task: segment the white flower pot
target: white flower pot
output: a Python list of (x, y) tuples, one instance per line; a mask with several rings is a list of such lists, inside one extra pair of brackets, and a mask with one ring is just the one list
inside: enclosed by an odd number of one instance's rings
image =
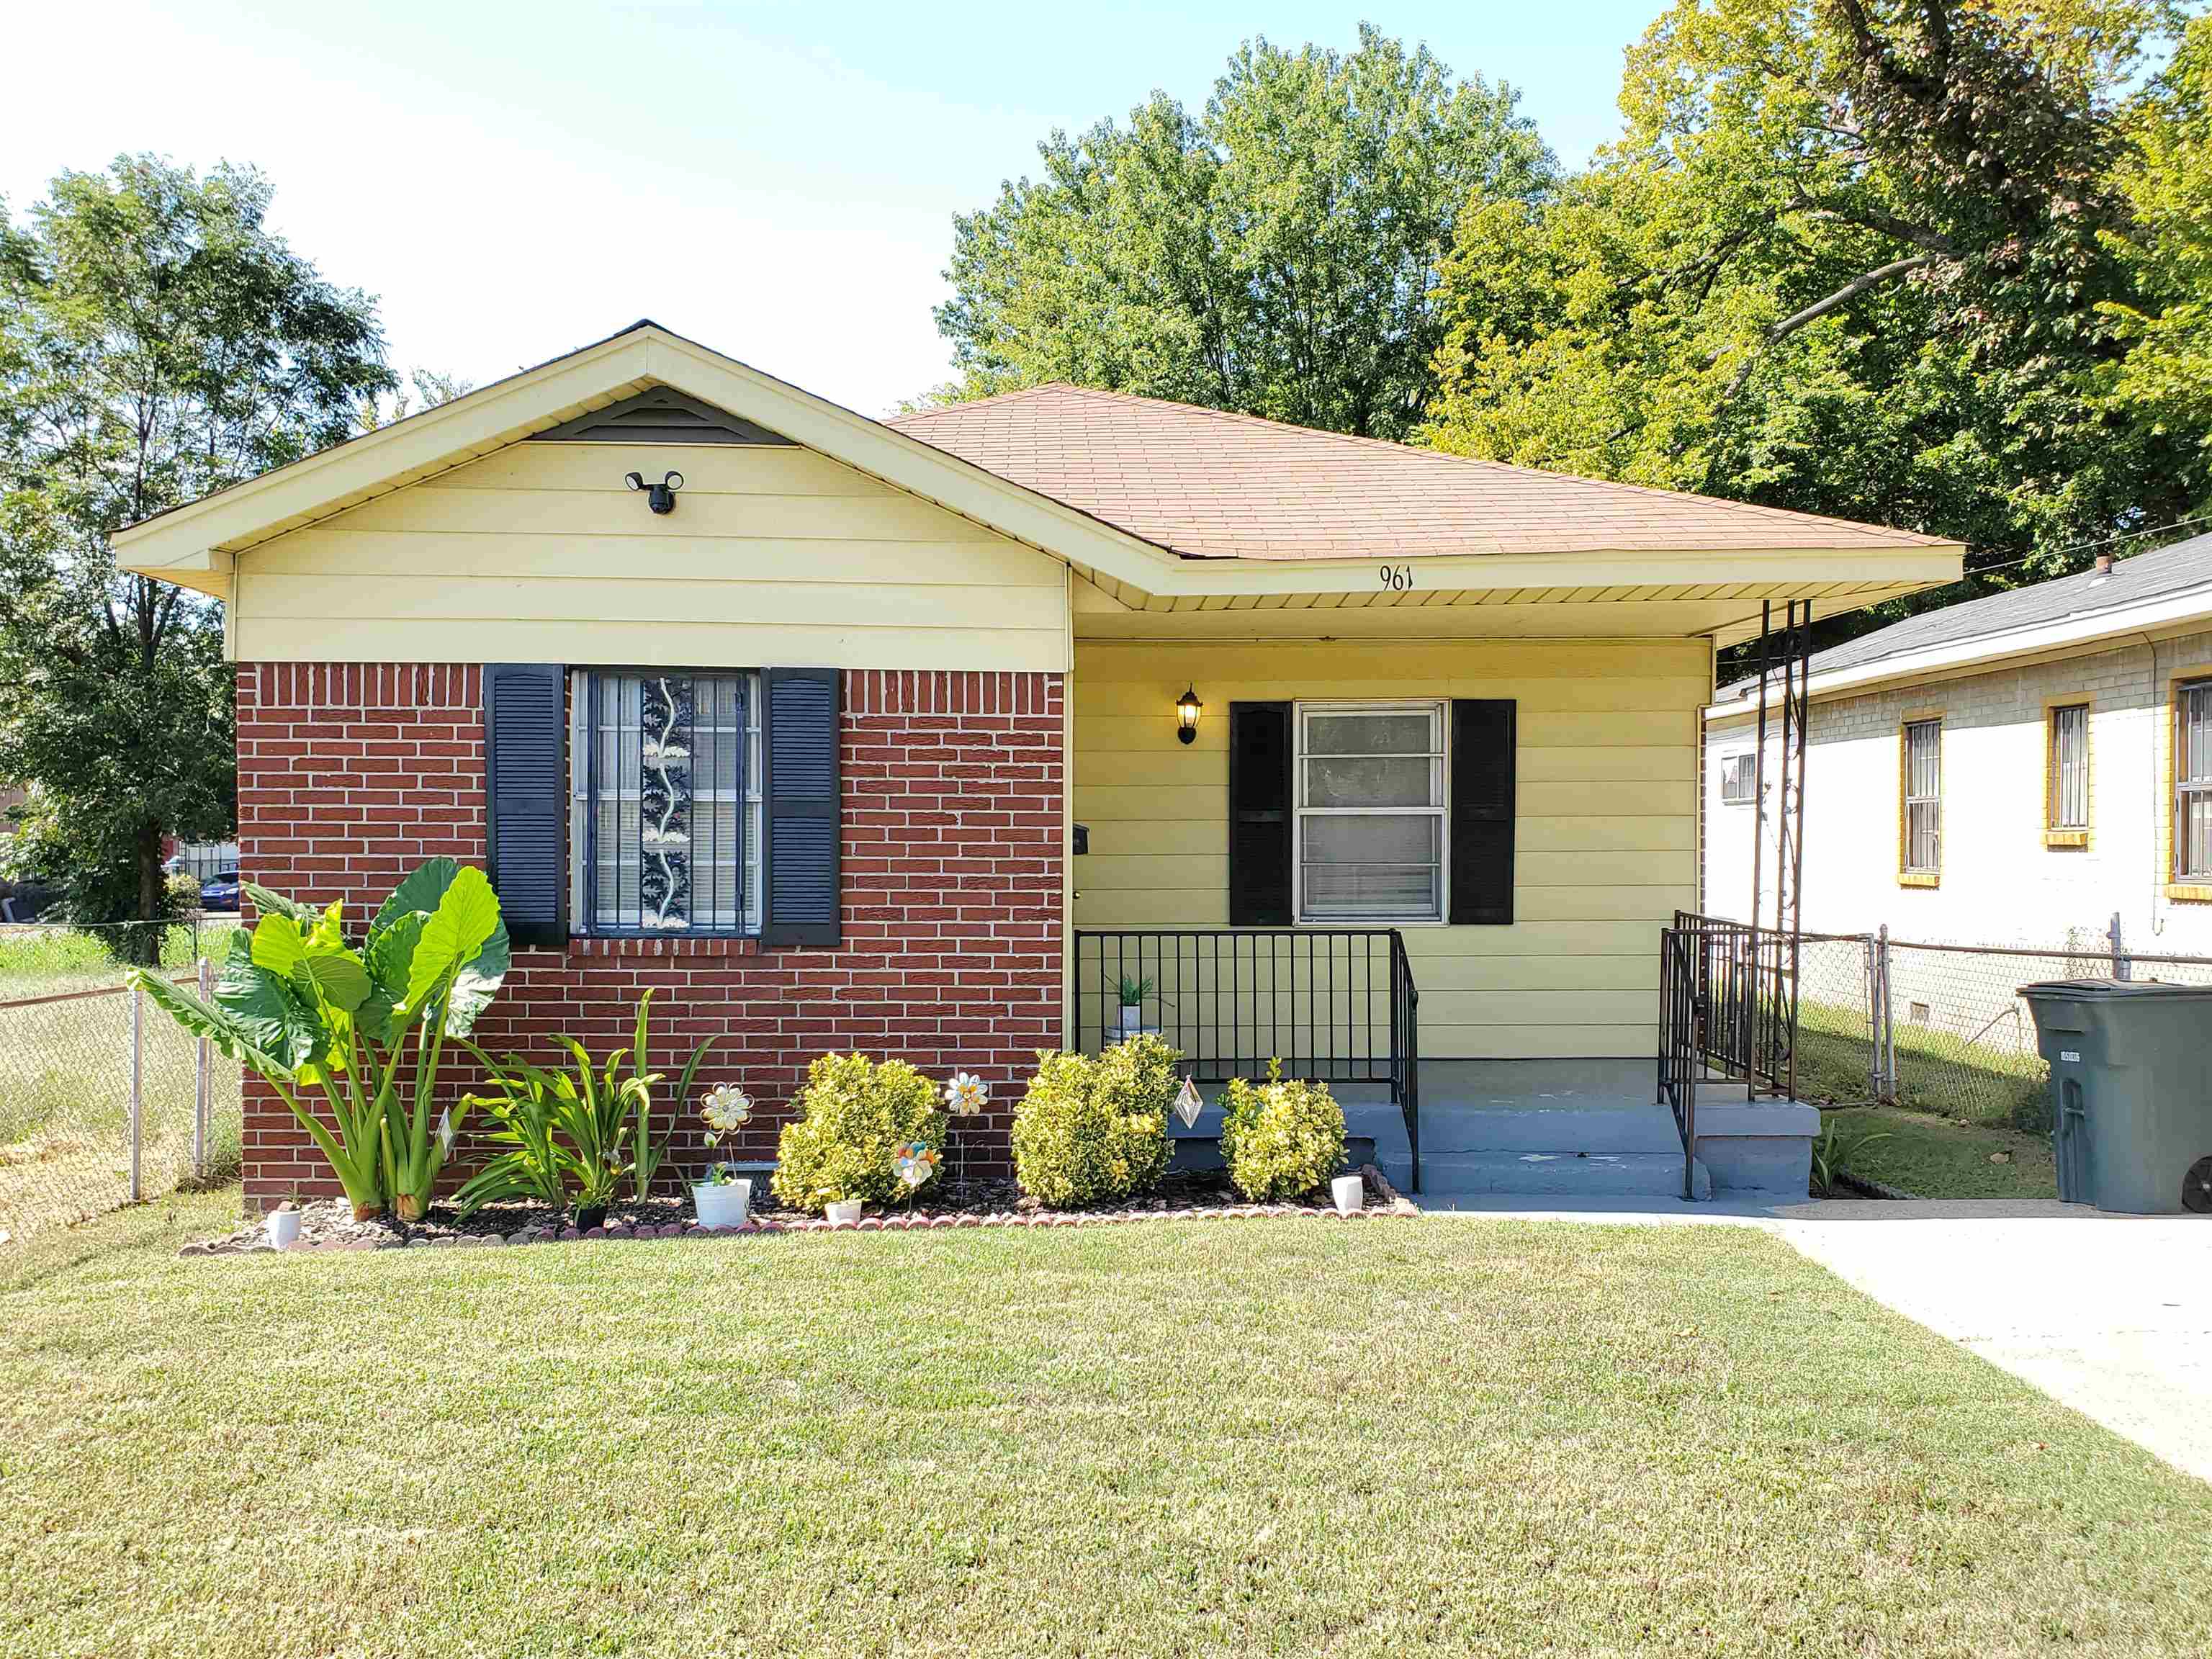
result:
[(1145, 1029), (1141, 1005), (1124, 1005), (1120, 1008), (1118, 1030), (1120, 1037), (1126, 1039), (1139, 1034)]
[(704, 1182), (694, 1184), (693, 1192), (697, 1218), (702, 1227), (711, 1230), (735, 1229), (743, 1226), (748, 1218), (752, 1186), (750, 1179), (739, 1179), (719, 1184)]
[(1348, 1214), (1364, 1208), (1364, 1178), (1358, 1173), (1334, 1177), (1330, 1183), (1334, 1206), (1340, 1213)]
[(864, 1208), (863, 1200), (836, 1200), (828, 1204), (825, 1211), (828, 1220), (834, 1225), (857, 1224), (861, 1218)]
[(301, 1233), (301, 1216), (298, 1211), (286, 1209), (270, 1212), (266, 1218), (267, 1235), (272, 1248), (281, 1250), (290, 1248), (297, 1243)]

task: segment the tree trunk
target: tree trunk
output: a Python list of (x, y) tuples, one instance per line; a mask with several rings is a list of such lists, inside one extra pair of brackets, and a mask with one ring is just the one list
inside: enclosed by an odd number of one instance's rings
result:
[(163, 830), (160, 823), (146, 823), (139, 827), (134, 856), (137, 873), (137, 902), (135, 908), (136, 918), (151, 925), (125, 927), (119, 954), (137, 965), (157, 965), (167, 906), (162, 862)]

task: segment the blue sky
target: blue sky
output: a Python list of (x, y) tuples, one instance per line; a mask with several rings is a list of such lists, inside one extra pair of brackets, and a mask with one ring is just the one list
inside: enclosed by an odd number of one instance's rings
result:
[[(1198, 106), (1236, 44), (1257, 33), (1281, 44), (1352, 45), (1362, 11), (1298, 3), (1086, 8), (671, 3), (506, 6), (462, 0), (254, 5), (224, 0), (135, 6), (86, 1), (26, 8), (9, 21), (9, 48), (23, 65), (0, 110), (0, 195), (21, 215), (58, 169), (97, 167), (118, 151), (155, 150), (197, 164), (252, 161), (276, 180), (277, 227), (331, 277), (378, 294), (394, 361), (489, 380), (647, 316), (871, 415), (946, 377), (948, 355), (928, 313), (943, 295), (951, 215), (988, 203), (1001, 179), (1034, 170), (1035, 143), (1051, 129), (1123, 114), (1156, 87)], [(1622, 51), (1660, 9), (1661, 0), (1559, 0), (1547, 7), (1461, 2), (1367, 11), (1385, 32), (1426, 42), (1455, 71), (1511, 82), (1563, 160), (1579, 161), (1613, 133)]]

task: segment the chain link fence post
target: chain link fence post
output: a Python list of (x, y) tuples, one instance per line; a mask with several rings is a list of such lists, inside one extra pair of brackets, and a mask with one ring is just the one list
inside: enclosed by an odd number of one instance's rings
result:
[(1888, 931), (1886, 922), (1879, 927), (1876, 939), (1876, 997), (1874, 1007), (1876, 1056), (1880, 1073), (1875, 1098), (1885, 1103), (1895, 1104), (1899, 1084), (1895, 1049), (1891, 970), (1892, 963)]
[[(210, 1124), (213, 1054), (210, 1042), (203, 1036), (197, 1043), (195, 1086), (195, 1112), (191, 1147), (191, 1161), (195, 1186), (204, 1186), (208, 1177), (208, 1135)], [(211, 1000), (211, 963), (204, 955), (197, 957), (197, 987), (198, 997), (204, 1002)], [(195, 948), (198, 930), (195, 926)]]
[(135, 988), (131, 991), (129, 1025), (131, 1049), (131, 1076), (128, 1117), (129, 1134), (129, 1200), (135, 1204), (143, 1200), (143, 993)]

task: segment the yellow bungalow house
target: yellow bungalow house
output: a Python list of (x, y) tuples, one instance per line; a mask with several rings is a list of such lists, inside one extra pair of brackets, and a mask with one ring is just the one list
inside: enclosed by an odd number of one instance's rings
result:
[[(449, 853), (488, 866), (520, 948), (489, 1041), (617, 1033), (639, 986), (660, 985), (678, 1042), (720, 1030), (731, 1077), (781, 1101), (811, 1054), (857, 1045), (998, 1085), (978, 1152), (1002, 1148), (1013, 1091), (1041, 1048), (1095, 1044), (1131, 1021), (1165, 1030), (1203, 1078), (1284, 1062), (1375, 1097), (1378, 1158), (1407, 1170), (1418, 1127), (1430, 1188), (1483, 1189), (1555, 1152), (1587, 1152), (1632, 1187), (1651, 1159), (1683, 1182), (1682, 1125), (1650, 1103), (1661, 1019), (1661, 934), (1698, 891), (1699, 731), (1717, 647), (1756, 633), (1763, 606), (1801, 599), (1842, 611), (1958, 576), (1960, 547), (1905, 532), (1467, 459), (1060, 385), (877, 422), (647, 324), (125, 532), (123, 565), (221, 598), (239, 681), (240, 848), (250, 878), (303, 896), (368, 900), (424, 854)], [(283, 1111), (248, 1100), (248, 1196), (314, 1188), (314, 1160)]]

